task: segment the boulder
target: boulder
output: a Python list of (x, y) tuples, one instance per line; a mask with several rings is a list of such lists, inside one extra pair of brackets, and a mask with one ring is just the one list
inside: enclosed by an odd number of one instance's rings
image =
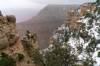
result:
[(16, 21), (16, 17), (13, 15), (8, 15), (6, 16), (8, 21), (9, 22), (11, 22), (15, 23)]
[(7, 35), (6, 35), (8, 39), (9, 43), (9, 46), (11, 46), (16, 43), (16, 34), (14, 33), (7, 33)]
[(0, 16), (3, 16), (1, 10), (0, 12)]
[(8, 38), (6, 37), (2, 37), (4, 38), (0, 39), (0, 50), (3, 49), (4, 49), (9, 46)]
[(9, 46), (11, 46), (15, 44), (16, 43), (16, 39), (18, 38), (14, 37), (12, 38), (14, 39), (9, 39)]

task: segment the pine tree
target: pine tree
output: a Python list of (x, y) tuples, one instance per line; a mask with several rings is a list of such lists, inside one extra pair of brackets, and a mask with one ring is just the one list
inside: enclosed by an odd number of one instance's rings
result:
[(98, 0), (96, 1), (97, 5), (100, 5), (100, 0)]

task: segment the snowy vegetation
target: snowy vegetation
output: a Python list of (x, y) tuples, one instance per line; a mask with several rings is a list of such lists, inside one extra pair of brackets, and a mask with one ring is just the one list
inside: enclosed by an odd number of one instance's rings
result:
[[(95, 1), (97, 2), (92, 3), (88, 3), (88, 5), (87, 6), (83, 4), (86, 8), (88, 7), (91, 9), (86, 9), (84, 14), (80, 16), (80, 14), (81, 8), (76, 10), (77, 16), (76, 15), (74, 16), (80, 18), (75, 21), (73, 17), (73, 19), (76, 23), (74, 24), (75, 23), (70, 24), (68, 26), (68, 22), (66, 25), (66, 23), (60, 26), (57, 30), (52, 37), (51, 43), (48, 48), (44, 49), (45, 50), (41, 50), (37, 49), (39, 50), (35, 53), (34, 51), (33, 58), (34, 63), (40, 66), (100, 66), (100, 0)], [(71, 26), (72, 24), (73, 24), (74, 26), (75, 27)], [(77, 25), (78, 23), (78, 27)]]

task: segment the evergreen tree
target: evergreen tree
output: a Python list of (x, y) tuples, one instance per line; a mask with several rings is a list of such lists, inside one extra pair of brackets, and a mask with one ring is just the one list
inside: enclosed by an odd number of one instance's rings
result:
[(98, 0), (96, 1), (97, 5), (100, 5), (100, 0)]
[(40, 51), (38, 50), (35, 49), (33, 52), (33, 61), (36, 65), (43, 66), (75, 66), (77, 61), (76, 59), (77, 59), (75, 55), (72, 53), (71, 54), (71, 50), (72, 48), (70, 46), (65, 43), (66, 44), (55, 44), (51, 47), (53, 48), (48, 48), (48, 50), (46, 51), (41, 51), (43, 53), (38, 52)]

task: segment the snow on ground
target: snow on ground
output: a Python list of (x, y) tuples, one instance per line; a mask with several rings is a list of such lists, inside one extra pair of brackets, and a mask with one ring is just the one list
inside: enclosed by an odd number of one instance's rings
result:
[[(63, 23), (60, 27), (59, 26), (57, 31), (53, 36), (53, 38), (57, 41), (61, 43), (64, 43), (64, 40), (66, 36), (68, 38), (68, 42), (67, 42), (73, 49), (74, 47), (74, 53), (77, 54), (78, 54), (77, 51), (77, 47), (78, 45), (82, 45), (83, 51), (82, 50), (81, 54), (78, 55), (78, 57), (80, 60), (84, 59), (88, 56), (85, 52), (84, 50), (85, 50), (88, 45), (91, 41), (91, 39), (87, 41), (83, 40), (85, 39), (79, 36), (78, 38), (76, 37), (74, 37), (72, 36), (73, 32), (70, 32), (69, 27), (64, 24)], [(81, 19), (76, 22), (81, 22), (85, 24), (85, 31), (89, 33), (88, 34), (89, 36), (93, 36), (91, 38), (95, 37), (94, 38), (97, 40), (100, 40), (100, 31), (99, 33), (100, 25), (100, 15), (98, 15), (96, 11), (96, 13), (90, 12), (95, 16), (97, 16), (95, 17), (99, 19), (97, 20), (93, 19), (93, 21), (92, 25), (89, 25), (89, 20), (92, 18), (89, 17), (85, 18), (85, 16), (80, 17), (80, 18)], [(100, 52), (100, 43), (98, 43), (96, 47), (96, 50), (93, 54), (93, 59), (95, 59), (97, 63), (93, 66), (100, 66), (100, 57), (96, 56), (98, 55), (98, 52)], [(69, 39), (66, 35), (65, 37), (66, 31), (69, 36)], [(88, 27), (91, 27), (89, 30)], [(82, 30), (79, 31), (82, 32)], [(64, 46), (63, 46), (61, 47), (66, 47)], [(79, 10), (78, 12), (80, 12)]]
[(96, 61), (96, 62), (95, 66), (100, 66), (100, 57), (98, 57), (98, 52), (100, 52), (100, 50), (96, 51), (93, 55), (93, 57)]

